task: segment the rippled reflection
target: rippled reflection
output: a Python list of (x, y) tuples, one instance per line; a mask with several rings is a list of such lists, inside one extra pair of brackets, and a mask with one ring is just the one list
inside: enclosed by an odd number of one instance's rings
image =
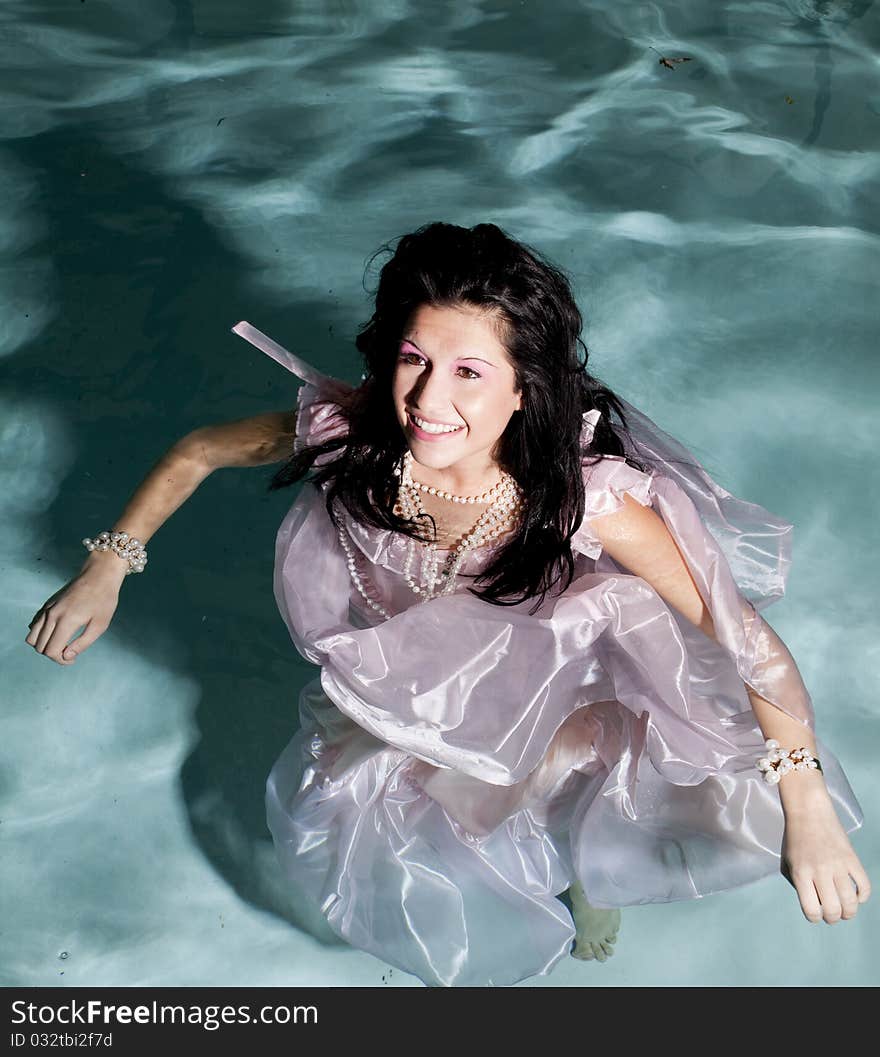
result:
[[(286, 504), (265, 494), (266, 473), (220, 473), (157, 535), (147, 576), (129, 578), (113, 628), (71, 669), (59, 668), (23, 644), (32, 613), (80, 567), (82, 537), (105, 529), (159, 453), (194, 426), (290, 405), (295, 391), (277, 369), (228, 330), (247, 318), (329, 372), (352, 380), (360, 370), (351, 335), (368, 314), (363, 265), (381, 243), (434, 218), (469, 224), (489, 219), (544, 250), (569, 272), (586, 317), (592, 369), (690, 446), (719, 480), (796, 523), (793, 592), (778, 620), (815, 700), (818, 721), (867, 805), (877, 788), (867, 724), (877, 713), (863, 674), (878, 637), (873, 564), (865, 564), (876, 456), (876, 190), (878, 175), (877, 6), (856, 0), (670, 4), (471, 2), (211, 0), (116, 4), (8, 0), (0, 6), (0, 301), (4, 612), (4, 767), (0, 801), (6, 847), (0, 880), (16, 912), (4, 921), (5, 980), (40, 985), (380, 983), (382, 964), (337, 945), (276, 882), (277, 868), (265, 824), (262, 789), (270, 764), (293, 730), (298, 689), (315, 673), (293, 656), (270, 592), (271, 541)], [(807, 935), (792, 890), (780, 878), (699, 907), (715, 944), (680, 943), (672, 971), (665, 937), (694, 935), (693, 908), (670, 905), (640, 916), (602, 982), (750, 984), (863, 984), (871, 977), (861, 924)], [(802, 956), (762, 943), (784, 919)], [(584, 964), (559, 965), (552, 983), (584, 987)], [(718, 958), (718, 943), (727, 944), (762, 956)], [(870, 871), (869, 833), (858, 849)]]

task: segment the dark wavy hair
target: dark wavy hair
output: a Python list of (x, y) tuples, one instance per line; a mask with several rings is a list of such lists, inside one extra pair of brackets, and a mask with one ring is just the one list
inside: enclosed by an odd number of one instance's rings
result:
[[(327, 481), (326, 507), (335, 527), (339, 525), (334, 508), (339, 501), (356, 520), (424, 540), (419, 521), (394, 514), (396, 490), (393, 472), (407, 445), (393, 406), (392, 385), (401, 337), (410, 315), (422, 305), (441, 307), (472, 306), (488, 312), (514, 368), (516, 391), (523, 393), (523, 409), (514, 412), (492, 455), (524, 490), (520, 525), (476, 579), (469, 591), (493, 605), (515, 605), (537, 596), (536, 610), (553, 587), (565, 590), (574, 578), (574, 561), (570, 542), (586, 511), (582, 464), (592, 465), (604, 454), (618, 455), (640, 470), (646, 468), (625, 450), (620, 433), (629, 433), (623, 408), (614, 393), (586, 370), (590, 353), (580, 337), (583, 320), (564, 272), (490, 222), (468, 228), (435, 221), (401, 237), (394, 249), (387, 243), (374, 253), (393, 253), (381, 269), (373, 315), (361, 328), (354, 342), (366, 362), (363, 380), (344, 409), (349, 433), (321, 444), (301, 447), (271, 478), (270, 491), (291, 485), (305, 476), (319, 455), (340, 450), (339, 456), (320, 465), (308, 482), (319, 488)], [(581, 450), (582, 415), (595, 408), (601, 412), (591, 443)], [(613, 410), (621, 422), (615, 429), (609, 417)], [(583, 363), (578, 357), (578, 345), (584, 349)]]

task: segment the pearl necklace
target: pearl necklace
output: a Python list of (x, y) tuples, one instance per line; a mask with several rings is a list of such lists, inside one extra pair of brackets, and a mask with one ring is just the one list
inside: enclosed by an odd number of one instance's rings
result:
[[(446, 557), (443, 569), (438, 572), (439, 558), (435, 541), (423, 541), (423, 555), (419, 585), (415, 583), (411, 572), (415, 554), (415, 540), (409, 537), (403, 576), (413, 592), (428, 599), (452, 593), (457, 575), (468, 553), (478, 546), (495, 538), (508, 529), (512, 519), (522, 507), (522, 491), (511, 476), (503, 470), (499, 483), (477, 497), (458, 496), (413, 480), (411, 476), (412, 453), (408, 450), (404, 453), (402, 470), (399, 464), (392, 472), (401, 478), (394, 509), (398, 516), (412, 518), (418, 515), (427, 516), (418, 498), (421, 491), (458, 503), (491, 502), (472, 529)], [(350, 576), (355, 586), (370, 608), (389, 620), (392, 615), (376, 596), (375, 588), (359, 569), (355, 553), (342, 524), (337, 528), (340, 542), (346, 554)]]
[(347, 556), (347, 563), (351, 579), (355, 586), (370, 608), (380, 613), (386, 620), (391, 619), (392, 615), (377, 598), (371, 596), (368, 588), (375, 590), (367, 578), (359, 571), (354, 551), (343, 526), (340, 522), (337, 532), (342, 546)]
[(512, 517), (521, 509), (521, 491), (513, 478), (502, 469), (501, 480), (491, 489), (478, 497), (460, 497), (414, 481), (411, 476), (412, 454), (408, 449), (404, 454), (402, 471), (397, 467), (394, 474), (401, 477), (396, 508), (405, 517), (427, 516), (418, 498), (421, 490), (458, 502), (491, 502), (490, 506), (485, 510), (471, 530), (449, 554), (440, 571), (438, 550), (434, 541), (425, 541), (420, 574), (420, 584), (416, 584), (411, 574), (415, 553), (415, 540), (409, 537), (407, 556), (404, 567), (404, 576), (413, 593), (431, 598), (451, 593), (455, 586), (455, 579), (468, 553), (479, 545), (497, 537), (508, 528)]

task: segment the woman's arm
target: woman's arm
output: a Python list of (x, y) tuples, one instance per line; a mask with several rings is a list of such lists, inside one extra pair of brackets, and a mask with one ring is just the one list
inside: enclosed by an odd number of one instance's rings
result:
[[(131, 496), (121, 514), (113, 524), (112, 531), (123, 530), (145, 544), (166, 521), (214, 470), (226, 467), (244, 467), (265, 465), (287, 457), (292, 448), (296, 417), (295, 410), (263, 413), (252, 417), (200, 427), (180, 439), (163, 454)], [(96, 551), (89, 553), (84, 568), (97, 567), (111, 569), (124, 578), (126, 565), (111, 551)]]
[[(871, 883), (841, 824), (821, 772), (813, 769), (785, 773), (777, 785), (785, 818), (785, 828), (780, 856), (783, 875), (796, 889), (804, 916), (811, 921), (832, 923), (855, 916), (858, 903), (869, 899)], [(664, 520), (651, 508), (624, 493), (622, 508), (589, 520), (590, 530), (613, 559), (651, 585), (663, 599), (717, 642), (714, 623), (692, 577), (687, 564)], [(757, 634), (759, 651), (767, 667), (758, 680), (767, 684), (779, 699), (796, 705), (809, 698), (799, 672), (783, 641), (744, 599), (743, 613), (750, 637)], [(765, 738), (775, 738), (786, 748), (805, 747), (815, 754), (816, 745), (812, 730), (758, 694), (755, 688), (745, 683), (751, 705)], [(751, 623), (760, 620), (757, 629)]]
[[(202, 427), (181, 438), (161, 456), (130, 497), (119, 517), (111, 524), (110, 531), (125, 531), (144, 545), (214, 470), (227, 466), (260, 466), (286, 457), (292, 450), (296, 411), (268, 412), (245, 419)], [(26, 642), (45, 656), (61, 664), (69, 664), (106, 630), (116, 609), (119, 592), (129, 564), (111, 550), (89, 552), (78, 575), (46, 601), (31, 620)], [(87, 629), (72, 643), (70, 638), (83, 625)]]
[[(624, 506), (610, 514), (591, 519), (590, 529), (613, 559), (648, 583), (667, 602), (707, 635), (717, 641), (712, 615), (703, 600), (687, 564), (663, 519), (650, 506), (644, 506), (628, 495), (623, 495)], [(745, 684), (751, 705), (764, 737), (777, 739), (782, 746), (793, 748), (805, 747), (815, 756), (817, 747), (811, 729), (761, 696), (754, 687)], [(757, 618), (755, 611), (746, 604), (743, 613), (751, 634), (762, 634), (761, 652), (770, 661), (775, 672), (784, 671), (785, 675), (779, 694), (795, 702), (803, 699), (807, 693), (794, 659), (783, 642), (762, 618), (760, 628), (752, 632), (750, 623)], [(818, 769), (784, 774), (777, 787), (784, 806), (792, 807), (828, 795), (822, 774)]]
[(118, 521), (128, 533), (145, 543), (212, 472), (225, 467), (252, 467), (266, 465), (288, 457), (292, 450), (295, 429), (296, 411), (264, 412), (252, 417), (200, 427), (180, 439), (157, 463), (130, 499)]
[(268, 412), (247, 418), (200, 427), (179, 442), (184, 452), (204, 465), (210, 473), (215, 469), (226, 467), (243, 467), (267, 465), (287, 458), (292, 454), (296, 423), (296, 410)]

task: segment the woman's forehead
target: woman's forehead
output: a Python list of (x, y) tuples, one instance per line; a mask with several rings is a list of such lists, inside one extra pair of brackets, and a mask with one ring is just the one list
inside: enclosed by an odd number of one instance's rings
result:
[(495, 365), (509, 361), (509, 356), (498, 332), (498, 320), (484, 312), (466, 309), (430, 306), (420, 306), (408, 319), (401, 332), (401, 339), (411, 342), (423, 355), (461, 359), (478, 358)]

